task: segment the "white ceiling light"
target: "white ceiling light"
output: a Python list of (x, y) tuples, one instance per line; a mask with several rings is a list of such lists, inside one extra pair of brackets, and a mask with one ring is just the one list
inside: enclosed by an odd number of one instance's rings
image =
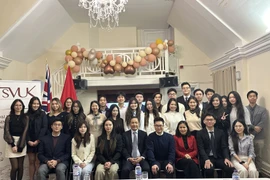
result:
[(90, 18), (90, 27), (96, 27), (98, 23), (102, 29), (106, 29), (110, 30), (119, 25), (119, 15), (122, 11), (125, 12), (125, 6), (123, 5), (127, 4), (128, 0), (79, 0), (79, 7), (84, 8), (88, 10), (88, 14)]

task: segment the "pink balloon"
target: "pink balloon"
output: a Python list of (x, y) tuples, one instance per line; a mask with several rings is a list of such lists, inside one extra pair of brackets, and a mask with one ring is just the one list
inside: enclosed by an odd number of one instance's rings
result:
[(147, 64), (147, 62), (145, 58), (142, 58), (140, 64), (142, 66), (146, 66)]
[(77, 58), (78, 57), (82, 59), (83, 57), (83, 53), (82, 52), (78, 52), (77, 54)]
[(65, 61), (67, 62), (72, 60), (73, 59), (72, 56), (68, 55), (65, 56)]
[(150, 46), (152, 49), (157, 47), (157, 44), (155, 43), (151, 43)]
[(74, 45), (71, 47), (71, 51), (73, 52), (77, 52), (78, 50), (78, 46)]
[(133, 67), (136, 69), (140, 67), (140, 63), (134, 61), (133, 63)]
[(80, 72), (80, 66), (79, 65), (75, 65), (72, 69), (73, 74), (74, 73), (76, 73)]
[(113, 61), (113, 56), (110, 54), (111, 55), (107, 55), (106, 59), (109, 63), (112, 59)]
[(150, 62), (154, 62), (156, 60), (156, 56), (152, 54), (149, 54), (148, 57), (148, 61)]
[(117, 61), (115, 62), (121, 64), (122, 62), (122, 57), (120, 56), (116, 56), (115, 60)]

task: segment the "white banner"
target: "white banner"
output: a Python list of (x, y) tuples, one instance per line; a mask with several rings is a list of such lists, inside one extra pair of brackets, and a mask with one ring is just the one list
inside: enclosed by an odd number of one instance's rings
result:
[[(3, 139), (3, 132), (5, 120), (6, 116), (10, 113), (10, 107), (12, 103), (15, 99), (21, 99), (24, 103), (26, 112), (28, 108), (28, 104), (30, 100), (33, 96), (35, 96), (41, 99), (41, 93), (42, 95), (41, 86), (41, 82), (37, 81), (8, 81), (0, 80), (0, 135), (2, 139), (0, 142), (0, 179), (2, 180), (6, 180), (10, 179), (9, 174), (10, 176), (10, 164), (9, 160), (5, 157), (5, 146), (6, 142)], [(25, 168), (24, 177), (23, 179), (29, 179), (28, 172), (28, 168)], [(25, 158), (25, 164), (29, 165), (28, 164), (28, 160), (29, 159)]]

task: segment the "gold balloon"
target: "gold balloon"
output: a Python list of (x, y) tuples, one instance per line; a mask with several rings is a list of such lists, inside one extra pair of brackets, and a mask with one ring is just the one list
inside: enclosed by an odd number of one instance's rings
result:
[(66, 50), (65, 54), (67, 55), (71, 55), (72, 51), (70, 50)]
[(156, 40), (156, 44), (159, 45), (157, 44), (162, 44), (163, 42), (160, 38)]
[(68, 68), (68, 63), (64, 64), (64, 69), (67, 70)]

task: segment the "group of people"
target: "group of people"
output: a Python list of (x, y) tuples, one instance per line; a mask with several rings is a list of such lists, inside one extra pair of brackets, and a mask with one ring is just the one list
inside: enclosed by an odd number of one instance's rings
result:
[[(31, 98), (26, 114), (24, 104), (20, 99), (16, 99), (11, 105), (10, 114), (6, 117), (4, 131), (4, 139), (6, 143), (6, 157), (10, 159), (11, 167), (10, 180), (22, 179), (24, 158), (27, 152), (29, 160), (29, 172), (30, 180), (34, 179), (45, 180), (49, 172), (55, 172), (58, 180), (65, 180), (69, 165), (80, 169), (81, 179), (90, 174), (95, 167), (95, 180), (108, 179), (128, 179), (135, 166), (139, 163), (143, 171), (147, 171), (150, 177), (159, 177), (161, 172), (168, 177), (173, 177), (177, 169), (184, 173), (176, 173), (176, 177), (183, 176), (187, 178), (214, 177), (214, 168), (223, 169), (223, 173), (218, 172), (218, 177), (231, 177), (235, 168), (242, 177), (257, 178), (260, 166), (264, 141), (264, 127), (268, 117), (266, 109), (256, 104), (258, 93), (254, 91), (250, 91), (246, 94), (249, 101), (248, 107), (243, 105), (240, 95), (235, 91), (230, 92), (227, 96), (221, 96), (212, 89), (201, 90), (196, 88), (191, 96), (191, 85), (185, 81), (181, 86), (183, 95), (177, 98), (177, 91), (173, 87), (166, 92), (169, 99), (167, 104), (162, 105), (162, 94), (158, 92), (153, 94), (153, 98), (147, 99), (143, 105), (144, 98), (142, 92), (138, 92), (129, 100), (127, 108), (125, 104), (126, 98), (124, 93), (120, 92), (116, 98), (118, 104), (111, 105), (108, 109), (106, 96), (100, 96), (98, 101), (91, 101), (89, 114), (86, 116), (80, 101), (67, 98), (63, 106), (58, 98), (52, 98), (50, 107), (50, 111), (47, 115), (41, 108), (40, 100), (36, 97)], [(208, 102), (202, 102), (205, 93)], [(71, 165), (70, 157), (74, 165)]]

